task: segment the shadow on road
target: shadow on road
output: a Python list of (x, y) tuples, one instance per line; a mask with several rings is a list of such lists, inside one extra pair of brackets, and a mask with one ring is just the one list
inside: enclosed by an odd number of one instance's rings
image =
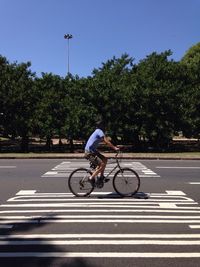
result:
[(149, 194), (142, 192), (137, 192), (136, 194), (129, 196), (123, 197), (118, 194), (114, 192), (112, 193), (101, 195), (97, 195), (93, 194), (93, 195), (89, 197), (91, 198), (95, 198), (104, 199), (109, 198), (118, 199), (129, 198), (134, 199), (132, 198), (139, 199), (148, 199), (150, 197)]
[[(23, 223), (15, 223), (12, 229), (0, 229), (0, 266), (5, 267), (57, 267), (55, 266), (64, 267), (94, 267), (95, 265), (88, 264), (84, 258), (75, 258), (61, 257), (63, 258), (55, 257), (36, 257), (31, 256), (34, 252), (36, 256), (38, 253), (66, 253), (71, 252), (58, 245), (44, 244), (44, 240), (45, 241), (49, 240), (46, 238), (39, 238), (41, 237), (27, 239), (30, 241), (37, 241), (37, 244), (25, 244), (24, 246), (23, 241), (27, 241), (26, 235), (33, 233), (31, 232), (37, 230), (40, 228), (44, 227), (50, 223), (46, 222), (44, 223), (40, 220), (45, 219), (45, 215), (41, 217), (37, 216), (37, 223), (32, 223), (33, 218), (29, 219)], [(53, 213), (48, 219), (50, 220), (55, 219)], [(19, 243), (15, 245), (15, 241)], [(22, 244), (19, 245), (20, 241)], [(18, 256), (20, 252), (20, 257)], [(16, 253), (16, 256), (13, 254)]]

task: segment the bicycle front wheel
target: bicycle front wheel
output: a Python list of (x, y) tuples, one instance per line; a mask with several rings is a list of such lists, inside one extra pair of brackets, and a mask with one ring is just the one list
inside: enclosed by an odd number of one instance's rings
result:
[(68, 185), (70, 190), (74, 195), (79, 197), (88, 196), (94, 189), (94, 188), (89, 181), (89, 178), (92, 174), (93, 173), (89, 170), (85, 168), (81, 168), (74, 170), (70, 175), (68, 181)]
[(118, 171), (115, 174), (113, 178), (113, 187), (116, 192), (122, 196), (130, 196), (135, 194), (138, 192), (140, 185), (140, 179), (138, 174), (133, 170), (129, 168), (123, 168)]

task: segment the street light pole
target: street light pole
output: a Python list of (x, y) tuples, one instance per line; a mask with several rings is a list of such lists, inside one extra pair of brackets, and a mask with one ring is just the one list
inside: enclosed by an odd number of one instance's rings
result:
[(66, 34), (65, 33), (64, 38), (68, 40), (68, 76), (70, 72), (69, 69), (69, 40), (73, 38), (72, 34)]

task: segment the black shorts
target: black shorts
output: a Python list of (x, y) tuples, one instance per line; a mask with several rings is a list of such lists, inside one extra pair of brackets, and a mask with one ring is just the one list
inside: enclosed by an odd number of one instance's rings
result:
[(100, 165), (101, 163), (105, 161), (106, 158), (100, 153), (98, 151), (94, 152), (89, 152), (89, 151), (87, 152), (86, 150), (85, 154), (85, 158), (90, 161), (90, 162), (96, 166)]

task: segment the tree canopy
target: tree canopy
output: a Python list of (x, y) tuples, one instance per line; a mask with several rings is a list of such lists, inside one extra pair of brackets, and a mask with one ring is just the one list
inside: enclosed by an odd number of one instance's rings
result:
[(200, 64), (200, 42), (188, 50), (179, 63), (169, 58), (172, 54), (171, 50), (160, 53), (153, 52), (137, 63), (127, 53), (118, 58), (114, 57), (105, 62), (98, 68), (94, 69), (90, 77), (82, 78), (68, 74), (65, 78), (49, 73), (42, 73), (40, 78), (30, 71), (31, 63), (11, 63), (4, 57), (0, 55), (0, 127), (1, 135), (13, 138), (20, 137), (22, 141), (21, 149), (28, 152), (29, 137), (38, 136), (46, 139), (47, 145), (50, 149), (52, 137), (56, 136), (61, 140), (62, 136), (68, 139), (73, 150), (73, 139), (85, 141), (95, 126), (95, 121), (101, 118), (105, 121), (109, 135), (117, 142), (133, 144), (133, 149), (140, 149), (145, 145), (152, 146), (158, 149), (168, 146), (174, 135), (181, 131), (187, 136), (199, 138), (200, 130), (200, 76), (199, 72)]

